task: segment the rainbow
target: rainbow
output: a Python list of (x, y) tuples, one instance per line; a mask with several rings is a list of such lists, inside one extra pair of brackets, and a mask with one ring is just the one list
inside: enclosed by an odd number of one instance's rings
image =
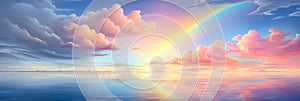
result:
[[(197, 35), (202, 33), (196, 33), (200, 30), (202, 30), (200, 26), (203, 26), (211, 21), (216, 19), (216, 16), (219, 16), (224, 13), (235, 8), (243, 5), (247, 3), (248, 2), (239, 2), (241, 3), (232, 4), (221, 7), (216, 10), (215, 11), (214, 13), (210, 13), (205, 16), (207, 17), (199, 18), (197, 19), (203, 19), (199, 21), (200, 22), (193, 20), (181, 21), (177, 21), (184, 26), (182, 26), (186, 33), (188, 33), (189, 36), (192, 37), (192, 35)], [(159, 55), (168, 55), (168, 54), (172, 57), (174, 57), (174, 54), (171, 53), (170, 50), (175, 49), (171, 46), (165, 47), (166, 46), (162, 46), (156, 49), (152, 49), (151, 51), (143, 52), (145, 53), (153, 53)], [(174, 36), (173, 41), (183, 42), (185, 41), (183, 41), (186, 36), (186, 34), (181, 33), (174, 31), (175, 37)], [(154, 95), (159, 96), (165, 96), (169, 94), (172, 90), (164, 88), (165, 87), (160, 87), (155, 88), (161, 91), (160, 93), (157, 93)], [(178, 18), (179, 20), (184, 19), (191, 18), (191, 16), (180, 16), (182, 17)], [(169, 75), (168, 78), (171, 79), (179, 79), (175, 76), (177, 75)], [(142, 49), (140, 50), (139, 51), (143, 50), (143, 48), (139, 48)], [(140, 61), (138, 58), (136, 61)], [(143, 75), (138, 75), (141, 76)], [(146, 54), (148, 55), (150, 54)], [(186, 17), (188, 18), (185, 18)]]
[[(218, 9), (214, 11), (216, 12), (209, 14), (211, 15), (207, 15), (207, 17), (203, 18), (198, 22), (190, 22), (184, 26), (183, 25), (185, 32), (190, 36), (188, 37), (192, 37), (198, 34), (200, 34), (199, 31), (202, 31), (201, 26), (205, 26), (205, 24), (207, 24), (213, 20), (216, 20), (216, 16), (220, 16), (226, 12), (235, 8), (239, 7), (248, 3), (250, 2), (246, 1), (245, 2), (241, 2), (233, 4), (227, 5), (223, 7), (218, 8)], [(180, 33), (173, 32), (176, 33), (176, 38), (175, 36), (174, 41), (179, 41), (183, 39), (183, 37), (187, 37), (185, 36), (187, 35)], [(159, 53), (160, 54), (166, 54), (169, 52), (167, 51), (173, 48), (169, 47), (161, 47), (161, 50), (164, 50)]]
[[(180, 25), (185, 32), (186, 33), (179, 32), (177, 31), (176, 33), (176, 30), (170, 31), (170, 34), (175, 35), (170, 38), (167, 38), (171, 41), (176, 42), (176, 46), (177, 44), (184, 45), (189, 45), (192, 43), (187, 43), (192, 41), (186, 41), (189, 39), (185, 39), (189, 37), (193, 39), (194, 43), (196, 41), (198, 42), (204, 33), (201, 33), (201, 31), (204, 31), (201, 26), (205, 26), (207, 24), (211, 23), (212, 21), (216, 21), (216, 16), (218, 16), (218, 17), (222, 14), (237, 7), (239, 7), (250, 2), (241, 2), (235, 4), (225, 5), (216, 9), (213, 10), (216, 12), (209, 12), (205, 13), (199, 17), (195, 18), (194, 16), (188, 14), (188, 13), (177, 16), (179, 12), (168, 12), (166, 13), (171, 13), (172, 16), (178, 25)], [(156, 47), (152, 47), (154, 48), (150, 50), (152, 51), (146, 50), (142, 50), (145, 48), (140, 48), (140, 50), (139, 51), (143, 53), (152, 53), (146, 55), (151, 57), (153, 55), (160, 56), (164, 57), (164, 59), (168, 60), (176, 55), (180, 57), (181, 56), (183, 52), (177, 53), (176, 51), (172, 51), (177, 48), (172, 45), (169, 44), (167, 45)], [(194, 50), (195, 47), (197, 47), (198, 44), (196, 44), (196, 46), (187, 46), (191, 49)], [(164, 40), (160, 42), (158, 43), (166, 43), (166, 41)], [(145, 62), (140, 60), (142, 59), (137, 59), (138, 60), (136, 61)], [(196, 19), (200, 19), (201, 20), (196, 20)], [(148, 41), (146, 42), (150, 42), (152, 41)], [(143, 47), (145, 46), (141, 46), (139, 47)], [(166, 12), (161, 12), (164, 13)]]
[(249, 3), (248, 1), (244, 1), (246, 2), (242, 2), (234, 4), (228, 5), (217, 10), (216, 11), (215, 13), (202, 20), (197, 24), (187, 29), (187, 32), (190, 33), (194, 31), (194, 30), (198, 30), (199, 26), (204, 25), (215, 18), (217, 17), (215, 16), (219, 16), (224, 13), (232, 9), (243, 5)]

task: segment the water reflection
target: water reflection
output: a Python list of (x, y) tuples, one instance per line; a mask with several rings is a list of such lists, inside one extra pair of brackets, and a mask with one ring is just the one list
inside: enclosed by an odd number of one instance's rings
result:
[[(73, 72), (0, 72), (0, 101), (10, 101), (14, 100), (23, 101), (44, 101), (48, 100), (65, 101), (78, 101), (85, 100), (78, 86)], [(288, 101), (300, 101), (300, 86), (299, 73), (285, 72), (225, 72), (224, 79), (222, 85), (215, 99), (217, 101), (238, 101), (242, 100), (244, 101), (265, 100)], [(111, 72), (102, 72), (101, 74), (105, 84), (112, 94), (122, 100), (159, 100), (171, 94), (173, 89), (177, 86), (179, 76), (178, 72), (170, 71), (171, 73), (167, 74), (164, 80), (155, 88), (147, 90), (138, 90), (122, 84), (125, 82), (116, 78), (118, 77)], [(189, 100), (199, 100), (207, 82), (207, 74), (203, 73), (200, 76), (197, 87)], [(185, 94), (185, 89), (180, 92), (174, 92), (176, 96), (171, 96), (172, 100), (180, 100), (181, 98), (180, 94)], [(193, 82), (192, 80), (183, 84), (186, 88), (190, 87), (189, 82)], [(158, 82), (154, 80), (150, 82)]]

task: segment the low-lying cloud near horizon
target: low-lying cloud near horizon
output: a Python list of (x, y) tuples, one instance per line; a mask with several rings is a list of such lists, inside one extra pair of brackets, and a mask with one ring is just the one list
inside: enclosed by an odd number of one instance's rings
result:
[[(296, 34), (295, 38), (286, 38), (289, 34), (284, 33), (280, 29), (272, 28), (268, 32), (272, 32), (265, 37), (261, 37), (261, 34), (255, 30), (251, 30), (247, 33), (242, 35), (238, 35), (232, 38), (234, 42), (226, 42), (226, 49), (223, 45), (223, 42), (219, 40), (215, 41), (211, 45), (207, 46), (200, 46), (195, 50), (190, 51), (186, 51), (184, 55), (180, 59), (179, 57), (175, 57), (168, 61), (169, 64), (180, 64), (185, 62), (189, 62), (187, 64), (199, 64), (203, 66), (213, 66), (212, 61), (226, 61), (226, 65), (229, 67), (247, 67), (260, 66), (264, 67), (266, 65), (271, 64), (275, 64), (272, 66), (276, 67), (297, 68), (300, 64), (299, 65), (300, 53), (300, 34)], [(243, 58), (252, 59), (260, 62), (241, 61), (238, 59)], [(220, 50), (220, 52), (216, 52), (212, 53), (211, 49)], [(221, 53), (224, 51), (227, 53)]]

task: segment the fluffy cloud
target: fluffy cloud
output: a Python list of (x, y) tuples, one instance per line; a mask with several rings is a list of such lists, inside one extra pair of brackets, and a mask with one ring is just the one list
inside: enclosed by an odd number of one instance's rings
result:
[[(300, 34), (296, 34), (296, 38), (286, 38), (287, 34), (278, 29), (272, 28), (269, 31), (272, 33), (263, 38), (261, 37), (259, 32), (255, 30), (251, 30), (246, 34), (242, 35), (238, 35), (232, 38), (235, 42), (226, 42), (226, 48), (222, 46), (223, 42), (218, 40), (208, 46), (198, 46), (196, 50), (190, 51), (186, 51), (184, 55), (180, 58), (181, 57), (174, 57), (167, 62), (170, 64), (175, 64), (180, 65), (183, 63), (195, 65), (199, 64), (203, 66), (208, 66), (217, 65), (219, 64), (212, 64), (219, 61), (221, 62), (225, 62), (227, 67), (233, 67), (230, 69), (237, 69), (241, 67), (246, 68), (249, 70), (257, 71), (261, 68), (286, 68), (297, 69), (299, 65), (300, 55)], [(254, 62), (240, 61), (241, 58), (258, 60), (260, 62)], [(214, 53), (213, 50), (217, 50)]]
[[(1, 5), (4, 9), (0, 10), (1, 15), (0, 16), (0, 40), (1, 47), (0, 52), (0, 59), (2, 60), (0, 63), (0, 67), (20, 67), (16, 65), (19, 65), (23, 67), (33, 62), (40, 63), (43, 62), (38, 60), (44, 60), (43, 63), (46, 61), (54, 61), (48, 59), (68, 59), (72, 58), (70, 49), (65, 49), (59, 48), (62, 46), (56, 45), (60, 42), (65, 39), (63, 36), (64, 35), (62, 26), (68, 24), (68, 22), (76, 21), (76, 17), (73, 15), (65, 16), (67, 15), (58, 15), (54, 13), (55, 7), (50, 1), (41, 0), (37, 1), (17, 0), (19, 1), (1, 1)], [(9, 66), (13, 64), (15, 66)]]
[[(227, 52), (226, 51), (224, 46), (222, 46), (223, 42), (219, 40), (215, 41), (215, 42), (208, 46), (198, 46), (196, 50), (192, 51), (186, 51), (182, 57), (183, 58), (175, 57), (171, 59), (166, 63), (171, 64), (180, 64), (184, 63), (186, 64), (195, 65), (199, 64), (202, 66), (222, 65), (224, 65), (221, 63), (225, 63), (228, 67), (233, 67), (248, 66), (255, 65), (252, 63), (242, 62), (234, 58), (229, 57)], [(220, 63), (222, 64), (217, 64)], [(213, 64), (214, 63), (216, 64)]]
[(132, 11), (128, 16), (124, 15), (124, 11), (121, 7), (120, 5), (116, 4), (111, 7), (112, 8), (106, 9), (108, 8), (102, 8), (104, 9), (94, 12), (88, 12), (81, 17), (80, 21), (80, 25), (78, 25), (74, 23), (69, 23), (69, 25), (65, 26), (64, 27), (67, 32), (70, 33), (68, 38), (73, 38), (73, 34), (72, 33), (76, 32), (75, 37), (78, 42), (79, 43), (73, 43), (69, 42), (61, 43), (60, 45), (64, 46), (68, 46), (72, 45), (78, 48), (83, 49), (88, 49), (103, 50), (108, 49), (110, 50), (117, 49), (117, 44), (112, 40), (117, 34), (120, 36), (128, 36), (138, 34), (142, 34), (154, 28), (155, 24), (152, 22), (147, 22), (142, 19), (141, 18), (141, 14), (140, 16), (141, 11), (137, 10)]
[(234, 38), (238, 41), (237, 43), (227, 42), (227, 46), (231, 49), (229, 51), (237, 54), (242, 57), (250, 58), (259, 59), (266, 62), (277, 62), (287, 60), (294, 58), (299, 58), (300, 54), (300, 34), (296, 34), (296, 38), (290, 39), (285, 38), (288, 34), (285, 33), (278, 29), (272, 28), (268, 31), (272, 32), (264, 38), (261, 38), (259, 32), (255, 30), (251, 30), (246, 34), (241, 36), (241, 35), (237, 36), (237, 38)]
[(120, 36), (126, 36), (134, 34), (141, 34), (146, 32), (154, 28), (155, 24), (152, 22), (147, 22), (142, 19), (141, 18), (141, 14), (140, 16), (141, 11), (137, 10), (130, 11), (132, 12), (126, 16), (125, 14), (124, 16), (124, 11), (121, 7), (120, 5), (116, 4), (109, 8), (110, 9), (104, 8), (96, 12), (90, 11), (83, 15), (82, 16), (79, 23), (88, 25), (91, 29), (95, 29), (97, 31), (95, 32), (103, 33), (105, 36), (112, 37), (116, 36), (116, 34), (120, 34)]
[[(69, 15), (59, 15), (54, 12), (60, 8), (56, 8), (51, 1), (45, 0), (33, 1), (19, 0), (17, 1), (2, 1), (0, 6), (6, 9), (0, 9), (0, 13), (4, 13), (0, 17), (0, 47), (5, 47), (0, 49), (0, 60), (1, 58), (0, 66), (3, 67), (8, 66), (8, 62), (14, 65), (17, 63), (9, 62), (18, 60), (18, 64), (28, 64), (29, 61), (37, 61), (47, 63), (56, 59), (72, 59), (70, 46), (85, 50), (91, 49), (102, 50), (118, 49), (115, 40), (111, 40), (115, 35), (119, 33), (125, 36), (133, 34), (141, 33), (155, 27), (155, 24), (151, 22), (147, 22), (141, 19), (140, 11), (136, 10), (132, 11), (128, 16), (124, 15), (124, 12), (120, 5), (115, 5), (109, 9), (104, 8), (98, 11), (88, 12), (80, 17), (73, 14)], [(73, 36), (76, 29), (79, 37), (78, 43), (73, 43)], [(76, 24), (80, 20), (80, 25)]]
[(111, 42), (106, 39), (105, 40), (105, 35), (101, 33), (96, 33), (96, 31), (92, 29), (87, 25), (79, 25), (79, 26), (73, 23), (69, 24), (69, 26), (65, 26), (65, 28), (68, 30), (76, 29), (70, 27), (75, 27), (77, 28), (76, 37), (78, 37), (76, 41), (78, 41), (77, 44), (76, 44), (72, 42), (67, 42), (65, 43), (61, 42), (60, 45), (68, 47), (68, 46), (71, 47), (73, 46), (74, 47), (85, 50), (90, 50), (94, 49), (97, 50), (112, 49), (116, 49), (116, 44), (115, 44)]

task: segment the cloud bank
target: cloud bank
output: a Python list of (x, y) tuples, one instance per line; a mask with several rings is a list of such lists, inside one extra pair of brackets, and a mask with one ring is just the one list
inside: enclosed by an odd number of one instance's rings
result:
[(299, 64), (297, 61), (299, 60), (300, 56), (300, 34), (295, 34), (297, 35), (293, 38), (286, 38), (289, 34), (282, 32), (280, 29), (272, 28), (268, 31), (272, 32), (270, 34), (263, 38), (261, 37), (259, 32), (255, 30), (251, 30), (246, 34), (242, 35), (238, 35), (233, 39), (237, 41), (237, 43), (229, 42), (226, 43), (229, 49), (228, 51), (233, 53), (240, 57), (247, 58), (258, 59), (265, 63), (274, 63), (278, 65), (280, 66), (278, 67), (292, 67), (296, 68)]
[[(118, 34), (121, 36), (128, 36), (136, 34), (141, 34), (156, 27), (155, 24), (151, 22), (147, 22), (141, 19), (141, 11), (137, 10), (132, 11), (129, 15), (124, 15), (124, 10), (117, 4), (108, 9), (106, 8), (96, 11), (91, 11), (78, 17), (74, 14), (68, 15), (59, 15), (54, 12), (60, 9), (54, 6), (51, 1), (45, 0), (33, 1), (19, 0), (17, 1), (2, 1), (0, 5), (4, 8), (0, 10), (0, 23), (1, 27), (0, 38), (0, 46), (4, 48), (0, 48), (1, 62), (1, 67), (18, 64), (23, 65), (33, 61), (38, 62), (50, 63), (54, 62), (54, 59), (72, 59), (71, 52), (71, 46), (83, 50), (95, 50), (99, 51), (106, 50), (112, 50), (117, 49), (118, 44), (113, 39)], [(79, 37), (78, 43), (73, 43), (73, 38), (75, 30), (79, 33), (75, 35)], [(99, 25), (103, 23), (103, 27)], [(18, 63), (14, 63), (17, 59)], [(80, 18), (80, 24), (78, 25), (79, 20)], [(46, 62), (44, 61), (53, 61), (51, 62)], [(12, 12), (14, 13), (7, 13)]]
[[(243, 35), (238, 35), (232, 38), (234, 42), (226, 42), (226, 48), (222, 45), (222, 41), (218, 40), (208, 46), (200, 46), (195, 50), (191, 51), (187, 51), (181, 58), (177, 57), (170, 59), (169, 64), (175, 64), (179, 65), (185, 62), (192, 64), (199, 64), (203, 66), (211, 66), (213, 61), (221, 61), (226, 60), (226, 65), (229, 67), (247, 67), (254, 68), (253, 66), (267, 67), (270, 64), (274, 64), (271, 66), (280, 67), (297, 68), (300, 64), (297, 62), (300, 58), (300, 34), (296, 34), (295, 38), (288, 38), (286, 37), (291, 34), (283, 33), (280, 29), (272, 28), (268, 31), (272, 32), (265, 37), (261, 37), (259, 32), (255, 30), (251, 30), (247, 33)], [(256, 62), (240, 61), (241, 58), (247, 59), (251, 59), (260, 61), (261, 62)], [(219, 51), (217, 52), (212, 52), (211, 48)], [(227, 53), (221, 53), (224, 51)]]
[[(193, 65), (207, 66), (211, 66), (216, 65), (214, 66), (222, 65), (224, 64), (213, 64), (215, 60), (215, 62), (225, 62), (225, 65), (229, 67), (234, 67), (249, 66), (253, 65), (252, 63), (242, 62), (235, 58), (229, 57), (228, 52), (225, 51), (227, 51), (223, 45), (224, 44), (223, 41), (219, 40), (215, 41), (215, 42), (208, 46), (198, 46), (196, 50), (186, 51), (182, 57), (175, 57), (171, 59), (166, 63), (171, 64), (181, 65), (183, 63)], [(212, 52), (212, 49), (217, 51), (213, 52)]]

